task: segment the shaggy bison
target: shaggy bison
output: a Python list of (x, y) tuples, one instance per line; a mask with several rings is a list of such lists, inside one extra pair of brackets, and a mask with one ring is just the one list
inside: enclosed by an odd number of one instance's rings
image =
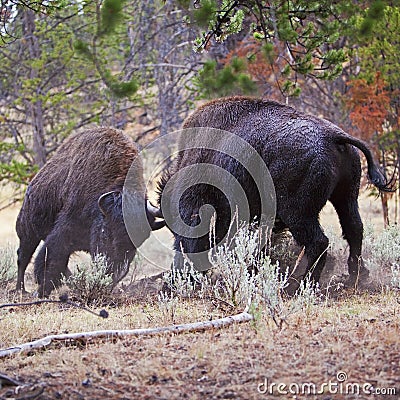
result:
[[(318, 281), (325, 263), (328, 241), (319, 223), (319, 213), (328, 200), (333, 204), (339, 217), (344, 237), (349, 243), (348, 269), (351, 283), (355, 281), (359, 275), (368, 276), (368, 270), (362, 265), (361, 254), (363, 226), (358, 209), (358, 197), (361, 173), (360, 159), (357, 148), (366, 156), (369, 180), (381, 191), (391, 191), (390, 185), (375, 163), (371, 152), (363, 142), (349, 135), (333, 124), (326, 120), (302, 113), (293, 108), (273, 101), (244, 97), (230, 97), (212, 101), (202, 106), (185, 120), (183, 129), (205, 127), (227, 131), (243, 139), (254, 148), (268, 167), (275, 188), (276, 198), (276, 229), (288, 228), (299, 245), (304, 246), (307, 261), (306, 272), (310, 272), (314, 281)], [(181, 144), (181, 151), (164, 174), (159, 185), (160, 196), (159, 201), (162, 212), (171, 230), (175, 231), (173, 225), (167, 220), (168, 208), (173, 207), (171, 193), (181, 193), (178, 206), (180, 217), (187, 226), (195, 227), (202, 222), (198, 211), (206, 204), (211, 205), (216, 212), (216, 242), (225, 236), (232, 218), (226, 194), (204, 181), (190, 185), (190, 178), (172, 179), (188, 167), (209, 164), (217, 166), (234, 176), (245, 192), (249, 205), (251, 219), (260, 217), (260, 198), (253, 178), (238, 161), (221, 151), (212, 150), (203, 143), (201, 130), (193, 130), (189, 148)], [(174, 232), (175, 263), (182, 259), (181, 252), (192, 254), (192, 259), (198, 268), (205, 269), (198, 262), (207, 263), (207, 257), (204, 253), (210, 248), (209, 235), (190, 237)], [(193, 257), (197, 253), (202, 253), (203, 257)], [(217, 138), (219, 131), (214, 131)]]
[[(137, 148), (133, 141), (120, 131), (109, 128), (97, 128), (69, 137), (37, 174), (28, 187), (16, 224), (16, 230), (19, 238), (17, 290), (25, 290), (24, 281), (25, 270), (34, 252), (41, 240), (45, 241), (35, 259), (34, 274), (39, 286), (39, 297), (48, 296), (54, 287), (59, 286), (62, 274), (68, 275), (68, 261), (71, 254), (76, 251), (87, 251), (93, 256), (103, 254), (106, 258), (115, 283), (127, 273), (129, 265), (135, 255), (137, 246), (149, 236), (151, 229), (158, 229), (164, 225), (163, 221), (156, 221), (156, 217), (160, 216), (159, 211), (146, 202), (141, 164), (133, 171), (129, 171), (131, 179), (130, 192), (137, 207), (141, 207), (148, 222), (138, 221), (137, 230), (141, 232), (140, 239), (133, 244), (126, 230), (123, 217), (122, 202), (124, 182), (133, 161), (138, 154)], [(133, 218), (136, 211), (132, 210)]]

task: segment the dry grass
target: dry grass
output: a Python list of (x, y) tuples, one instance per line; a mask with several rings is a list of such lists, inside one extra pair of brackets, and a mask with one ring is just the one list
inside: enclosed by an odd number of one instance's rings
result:
[[(71, 399), (98, 399), (102, 398), (129, 399), (231, 398), (240, 399), (275, 398), (259, 392), (264, 381), (289, 384), (313, 382), (318, 385), (335, 380), (339, 370), (347, 373), (349, 382), (362, 384), (366, 382), (376, 387), (394, 387), (400, 390), (400, 343), (398, 339), (400, 324), (398, 297), (392, 292), (383, 292), (378, 295), (343, 294), (343, 298), (314, 306), (311, 310), (291, 315), (282, 329), (278, 330), (271, 320), (262, 315), (254, 324), (237, 325), (225, 330), (179, 335), (162, 335), (158, 337), (99, 341), (66, 346), (59, 345), (27, 355), (18, 355), (0, 361), (0, 370), (28, 385), (20, 391), (26, 394), (33, 390), (44, 389), (40, 399), (66, 398)], [(89, 329), (124, 328), (158, 325), (163, 317), (157, 313), (155, 304), (137, 304), (110, 310), (110, 320), (101, 320), (79, 311), (61, 311), (54, 305), (3, 312), (1, 319), (2, 326), (1, 343), (10, 344), (42, 336), (46, 333)], [(204, 304), (193, 300), (182, 302), (177, 317), (177, 322), (191, 321), (212, 315)], [(334, 399), (353, 399), (361, 397), (349, 395), (335, 395)], [(0, 395), (6, 397), (13, 389), (2, 388)], [(325, 393), (325, 397), (310, 396), (306, 398), (330, 399), (329, 393)], [(280, 398), (305, 398), (301, 397), (275, 395)], [(381, 398), (372, 395), (360, 398)], [(384, 396), (390, 400), (398, 396)]]
[[(258, 312), (254, 322), (224, 329), (179, 335), (162, 335), (155, 337), (93, 340), (85, 343), (59, 343), (42, 350), (0, 359), (0, 371), (25, 384), (17, 388), (4, 386), (0, 391), (0, 398), (45, 399), (253, 399), (269, 398), (292, 399), (398, 399), (400, 392), (400, 292), (386, 288), (390, 266), (374, 270), (375, 283), (373, 292), (369, 287), (361, 292), (342, 290), (324, 298), (322, 302), (290, 314), (280, 330), (272, 321), (267, 312)], [(236, 311), (225, 304), (205, 299), (179, 299), (171, 313), (160, 305), (155, 283), (147, 281), (138, 285), (129, 285), (118, 296), (115, 307), (108, 307), (109, 319), (101, 319), (84, 311), (56, 304), (0, 309), (0, 347), (7, 347), (57, 333), (110, 329), (129, 329), (198, 321), (226, 316)], [(326, 388), (323, 394), (306, 396), (301, 394), (260, 393), (267, 389), (265, 383), (303, 384), (312, 382), (319, 388), (322, 383), (337, 382), (337, 374), (341, 371), (348, 375), (347, 383), (369, 384), (377, 388), (396, 388), (396, 394), (383, 396), (374, 395), (332, 394)], [(335, 245), (335, 272), (343, 271), (346, 248), (342, 241)], [(24, 300), (0, 287), (0, 303)], [(330, 224), (329, 209), (324, 217)]]

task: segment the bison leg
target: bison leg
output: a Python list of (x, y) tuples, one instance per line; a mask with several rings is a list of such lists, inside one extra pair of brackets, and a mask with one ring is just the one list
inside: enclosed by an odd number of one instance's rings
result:
[(38, 254), (35, 260), (35, 267), (34, 269), (35, 277), (39, 286), (38, 293), (40, 297), (48, 297), (52, 290), (61, 285), (61, 278), (62, 274), (67, 275), (68, 273), (68, 263), (69, 257), (72, 252), (63, 242), (63, 239), (60, 240), (58, 236), (56, 237), (50, 235), (45, 241)]
[(369, 271), (364, 267), (361, 255), (363, 232), (363, 224), (359, 212), (357, 198), (349, 198), (345, 199), (339, 196), (335, 195), (330, 199), (338, 215), (341, 226), (344, 239), (348, 242), (349, 246), (348, 271), (351, 279), (354, 283), (361, 274), (365, 278), (369, 275)]
[(305, 276), (310, 273), (311, 278), (314, 282), (318, 282), (325, 264), (329, 242), (328, 238), (324, 234), (318, 221), (317, 217), (311, 220), (301, 219), (298, 222), (294, 227), (289, 225), (289, 229), (298, 244), (305, 247), (305, 254), (307, 257), (307, 268), (304, 275)]
[(18, 268), (16, 289), (25, 292), (25, 285), (24, 278), (26, 269), (31, 259), (33, 254), (37, 247), (40, 241), (40, 239), (33, 237), (29, 239), (20, 239), (20, 243), (19, 247), (17, 251), (17, 262)]

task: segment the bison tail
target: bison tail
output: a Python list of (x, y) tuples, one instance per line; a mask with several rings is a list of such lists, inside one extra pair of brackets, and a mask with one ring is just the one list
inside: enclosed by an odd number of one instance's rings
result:
[(374, 164), (372, 166), (368, 165), (368, 176), (372, 184), (378, 188), (381, 192), (392, 192), (396, 191), (394, 173), (390, 180), (388, 180), (384, 173), (380, 170), (381, 169)]
[(368, 177), (370, 181), (374, 186), (378, 188), (380, 192), (393, 192), (396, 190), (395, 185), (395, 172), (390, 180), (388, 180), (385, 174), (381, 169), (376, 163), (370, 150), (367, 146), (363, 141), (353, 137), (349, 135), (344, 135), (336, 138), (336, 142), (339, 144), (350, 144), (356, 147), (363, 152), (366, 158), (368, 167)]

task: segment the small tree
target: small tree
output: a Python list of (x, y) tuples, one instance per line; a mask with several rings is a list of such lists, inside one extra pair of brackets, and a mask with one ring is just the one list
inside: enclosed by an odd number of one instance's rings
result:
[[(360, 78), (350, 82), (349, 96), (346, 102), (347, 106), (350, 110), (350, 118), (354, 126), (354, 132), (366, 141), (372, 144), (377, 158), (381, 159), (386, 167), (388, 166), (385, 158), (387, 158), (387, 152), (385, 148), (384, 142), (386, 122), (390, 116), (391, 112), (389, 92), (385, 89), (386, 85), (385, 81), (381, 77), (378, 71), (373, 81), (369, 83), (364, 79)], [(387, 193), (382, 193), (381, 197), (384, 222), (385, 226), (389, 223), (389, 215), (388, 200), (390, 195)], [(393, 164), (389, 166), (393, 168)]]
[[(350, 83), (349, 94), (345, 102), (349, 110), (354, 132), (370, 143), (373, 147), (377, 156), (385, 167), (394, 174), (394, 178), (399, 179), (398, 163), (400, 159), (400, 75), (398, 70), (400, 49), (398, 38), (398, 34), (400, 27), (400, 7), (387, 6), (383, 11), (381, 19), (371, 27), (371, 35), (367, 38), (361, 36), (356, 39), (359, 44), (355, 45), (352, 51), (352, 59), (358, 64), (358, 69)], [(383, 213), (385, 224), (389, 223), (388, 196), (383, 194), (382, 199)], [(355, 23), (362, 28), (366, 20), (359, 18)], [(399, 191), (396, 200), (396, 209), (398, 209), (399, 197)], [(370, 10), (365, 10), (367, 16)], [(398, 215), (394, 219), (398, 222)]]
[[(348, 59), (345, 49), (339, 45), (342, 38), (347, 35), (354, 26), (354, 18), (362, 13), (365, 7), (365, 2), (355, 4), (351, 1), (332, 2), (327, 0), (319, 1), (300, 0), (293, 2), (272, 1), (200, 0), (191, 6), (193, 2), (179, 1), (188, 11), (188, 19), (202, 27), (203, 31), (195, 43), (195, 49), (200, 51), (212, 49), (212, 41), (223, 42), (233, 35), (248, 30), (248, 34), (260, 43), (261, 50), (266, 56), (265, 60), (269, 65), (269, 69), (274, 71), (275, 78), (280, 88), (285, 95), (299, 95), (298, 77), (308, 76), (320, 79), (333, 79), (341, 74), (344, 62)], [(369, 1), (374, 7), (375, 12), (370, 12), (365, 18), (365, 23), (362, 27), (365, 33), (369, 32), (375, 21), (381, 17), (382, 1)]]
[[(14, 183), (18, 190), (30, 181), (32, 177), (71, 132), (94, 122), (113, 125), (117, 127), (124, 126), (117, 122), (119, 114), (134, 106), (131, 102), (128, 106), (120, 98), (132, 94), (139, 86), (134, 78), (126, 82), (113, 75), (105, 65), (120, 65), (124, 47), (124, 41), (115, 40), (112, 36), (118, 22), (108, 14), (113, 14), (112, 1), (105, 1), (101, 8), (100, 2), (93, 3), (70, 0), (67, 8), (59, 8), (49, 15), (39, 9), (33, 9), (28, 5), (22, 5), (16, 8), (7, 28), (8, 36), (15, 38), (0, 49), (0, 60), (2, 67), (0, 71), (0, 126), (0, 180), (3, 184)], [(91, 47), (81, 39), (92, 37)]]

